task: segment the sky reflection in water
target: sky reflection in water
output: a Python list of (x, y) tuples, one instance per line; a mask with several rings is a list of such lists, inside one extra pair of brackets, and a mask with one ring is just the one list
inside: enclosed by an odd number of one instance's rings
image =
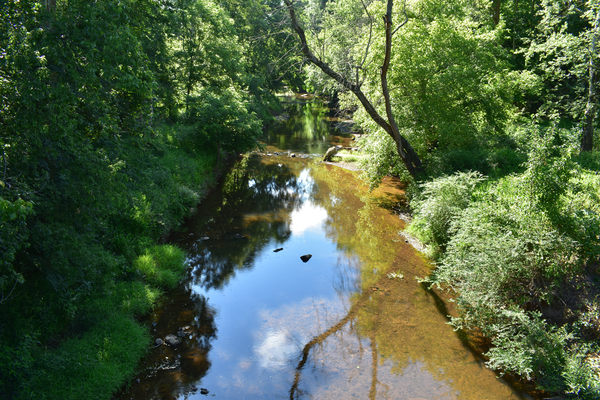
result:
[[(398, 190), (390, 186), (369, 195), (354, 173), (311, 161), (284, 157), (250, 156), (239, 162), (224, 179), (223, 189), (215, 191), (203, 204), (196, 217), (188, 223), (188, 232), (173, 236), (172, 241), (188, 250), (191, 270), (189, 280), (173, 295), (174, 301), (150, 317), (155, 324), (154, 335), (163, 336), (187, 325), (190, 335), (178, 349), (153, 348), (142, 382), (121, 398), (152, 399), (202, 399), (199, 388), (208, 388), (210, 396), (221, 399), (445, 399), (523, 399), (482, 365), (482, 361), (469, 350), (447, 324), (446, 311), (439, 298), (424, 289), (414, 278), (428, 274), (430, 268), (398, 235), (404, 224), (383, 205), (395, 202)], [(160, 369), (166, 357), (182, 360), (180, 368)], [(388, 279), (388, 272), (401, 272), (405, 279)], [(304, 254), (313, 254), (306, 264), (299, 257)]]

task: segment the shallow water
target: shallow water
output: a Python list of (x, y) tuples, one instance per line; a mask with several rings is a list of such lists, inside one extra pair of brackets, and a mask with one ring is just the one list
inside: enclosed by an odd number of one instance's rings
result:
[[(486, 368), (478, 355), (471, 351), (447, 323), (445, 303), (415, 280), (428, 274), (430, 266), (400, 235), (404, 222), (389, 208), (401, 200), (401, 185), (391, 180), (370, 195), (355, 173), (310, 159), (253, 154), (238, 161), (224, 178), (221, 186), (202, 203), (195, 218), (188, 221), (186, 232), (172, 236), (171, 241), (189, 253), (189, 277), (147, 321), (155, 338), (178, 333), (183, 343), (176, 347), (159, 346), (151, 350), (130, 390), (120, 395), (120, 399), (201, 399), (205, 396), (227, 399), (516, 399), (525, 398)], [(349, 140), (341, 135), (332, 136), (319, 103), (306, 107), (300, 103), (295, 114), (264, 136), (269, 149), (322, 154), (331, 143)], [(305, 263), (299, 257), (308, 254), (313, 256)], [(308, 144), (298, 137), (311, 138)]]

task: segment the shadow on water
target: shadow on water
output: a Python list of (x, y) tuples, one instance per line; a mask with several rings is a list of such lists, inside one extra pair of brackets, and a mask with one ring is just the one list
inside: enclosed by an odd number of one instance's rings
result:
[[(484, 367), (480, 356), (447, 325), (449, 310), (441, 298), (421, 285), (415, 278), (427, 275), (431, 267), (399, 235), (405, 224), (392, 211), (403, 202), (402, 189), (390, 184), (371, 194), (354, 173), (303, 158), (248, 155), (239, 160), (224, 177), (220, 186), (200, 205), (197, 215), (187, 222), (185, 233), (176, 234), (169, 240), (189, 253), (189, 276), (147, 320), (154, 339), (176, 334), (182, 343), (175, 347), (163, 346), (152, 348), (130, 390), (120, 395), (120, 399), (193, 399), (206, 395), (226, 399), (252, 399), (279, 398), (302, 399), (366, 398), (375, 399), (517, 399), (526, 398)], [(313, 254), (308, 262), (301, 261), (299, 255)]]

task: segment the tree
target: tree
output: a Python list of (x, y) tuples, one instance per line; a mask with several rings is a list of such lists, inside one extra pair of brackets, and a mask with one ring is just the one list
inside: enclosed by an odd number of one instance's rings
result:
[[(307, 61), (313, 64), (338, 83), (344, 88), (354, 94), (369, 115), (396, 143), (397, 151), (410, 174), (415, 178), (419, 178), (424, 172), (424, 167), (419, 156), (408, 141), (401, 135), (393, 115), (387, 76), (390, 65), (393, 35), (408, 21), (408, 17), (404, 9), (405, 20), (394, 28), (392, 17), (393, 13), (393, 0), (387, 0), (386, 14), (383, 16), (385, 31), (384, 59), (380, 71), (381, 93), (384, 99), (386, 118), (382, 117), (373, 104), (362, 91), (359, 70), (363, 68), (362, 64), (355, 66), (356, 76), (345, 75), (332, 69), (330, 65), (315, 55), (309, 46), (305, 32), (299, 22), (293, 0), (284, 0), (290, 16), (292, 27), (300, 43), (301, 49)], [(373, 21), (364, 2), (362, 3), (372, 26)], [(369, 53), (370, 42), (364, 52)]]
[(217, 158), (217, 168), (219, 168), (221, 151), (228, 153), (243, 152), (253, 149), (257, 147), (257, 139), (261, 133), (261, 123), (254, 113), (249, 112), (239, 93), (233, 89), (227, 90), (217, 90), (213, 88), (208, 88), (200, 91), (197, 97), (190, 98), (190, 106), (188, 112), (188, 121), (195, 126), (193, 134), (195, 137), (190, 140), (196, 144), (204, 142), (211, 146), (216, 146)]
[(598, 50), (598, 43), (600, 35), (600, 4), (593, 0), (568, 1), (564, 0), (544, 0), (538, 14), (541, 18), (537, 26), (537, 35), (531, 39), (529, 48), (525, 52), (529, 66), (545, 79), (547, 87), (546, 102), (541, 110), (547, 114), (565, 114), (581, 124), (582, 132), (580, 150), (584, 152), (593, 150), (595, 120), (597, 112), (598, 68), (600, 57)]

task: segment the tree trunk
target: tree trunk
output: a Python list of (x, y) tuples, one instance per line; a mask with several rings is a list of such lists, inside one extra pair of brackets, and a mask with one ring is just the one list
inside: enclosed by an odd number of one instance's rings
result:
[(217, 152), (217, 170), (219, 170), (220, 172), (221, 154), (221, 143), (219, 139), (218, 143)]
[[(380, 115), (362, 91), (358, 82), (353, 82), (332, 69), (329, 65), (315, 56), (309, 48), (303, 28), (299, 25), (293, 4), (293, 0), (283, 0), (288, 9), (290, 16), (292, 27), (298, 37), (302, 51), (307, 60), (319, 68), (330, 77), (352, 92), (361, 103), (371, 118), (391, 136), (395, 142), (397, 146), (398, 153), (411, 176), (418, 180), (425, 172), (421, 160), (408, 141), (401, 135), (393, 117), (389, 92), (387, 84), (387, 74), (390, 63), (393, 31), (392, 18), (393, 0), (388, 0), (387, 5), (387, 11), (384, 17), (386, 33), (385, 60), (380, 74), (387, 116), (387, 120)], [(396, 30), (406, 22), (405, 20)]]
[(592, 29), (591, 35), (589, 68), (588, 75), (588, 92), (586, 108), (584, 113), (585, 123), (583, 128), (580, 151), (583, 152), (589, 152), (593, 150), (594, 136), (594, 127), (595, 117), (597, 110), (597, 105), (596, 72), (597, 66), (595, 58), (597, 55), (597, 44), (600, 27), (600, 12), (598, 12), (595, 23)]
[(500, 16), (501, 4), (501, 0), (492, 0), (492, 17), (494, 25), (495, 26), (499, 25)]

